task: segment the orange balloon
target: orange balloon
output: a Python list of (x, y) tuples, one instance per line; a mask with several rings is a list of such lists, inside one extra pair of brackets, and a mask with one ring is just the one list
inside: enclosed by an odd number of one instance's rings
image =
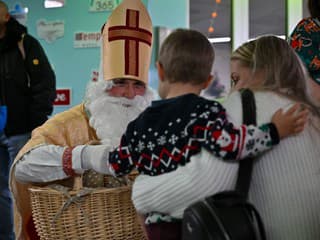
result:
[(213, 31), (214, 33), (214, 29), (211, 25), (208, 29), (208, 32), (212, 33)]
[(211, 16), (213, 17), (211, 18), (216, 18), (217, 16), (217, 12), (212, 12)]

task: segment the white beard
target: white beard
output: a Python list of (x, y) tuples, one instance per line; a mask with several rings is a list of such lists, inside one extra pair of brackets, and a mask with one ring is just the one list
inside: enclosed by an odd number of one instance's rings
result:
[(87, 93), (85, 107), (89, 114), (89, 125), (94, 128), (99, 139), (100, 139), (101, 143), (110, 145), (114, 147), (119, 145), (121, 136), (124, 133), (129, 122), (133, 120), (144, 110), (149, 106), (154, 98), (154, 94), (152, 90), (147, 88), (146, 92), (144, 96), (137, 96), (131, 100), (126, 98), (109, 96), (105, 90), (111, 88), (112, 86), (109, 81), (99, 81), (90, 84), (87, 89)]

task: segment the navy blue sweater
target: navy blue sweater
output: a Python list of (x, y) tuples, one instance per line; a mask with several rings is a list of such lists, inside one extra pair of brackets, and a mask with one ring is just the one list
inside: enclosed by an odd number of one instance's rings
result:
[(172, 171), (190, 161), (190, 157), (198, 153), (202, 146), (215, 155), (224, 159), (239, 159), (248, 156), (253, 156), (271, 148), (271, 146), (279, 142), (278, 132), (272, 123), (266, 124), (259, 127), (241, 125), (240, 127), (236, 127), (228, 121), (225, 110), (221, 104), (215, 101), (205, 99), (193, 94), (188, 94), (178, 97), (164, 100), (154, 101), (151, 106), (144, 111), (139, 117), (128, 125), (126, 132), (121, 139), (121, 145), (109, 155), (109, 161), (115, 174), (120, 176), (128, 173), (135, 168), (141, 173), (153, 176)]

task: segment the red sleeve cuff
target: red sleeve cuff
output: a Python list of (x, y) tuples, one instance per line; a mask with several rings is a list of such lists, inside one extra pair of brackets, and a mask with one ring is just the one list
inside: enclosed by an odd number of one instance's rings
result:
[(67, 176), (68, 176), (72, 177), (76, 175), (75, 171), (72, 168), (72, 151), (74, 147), (68, 147), (64, 150), (63, 154), (62, 159), (63, 170)]

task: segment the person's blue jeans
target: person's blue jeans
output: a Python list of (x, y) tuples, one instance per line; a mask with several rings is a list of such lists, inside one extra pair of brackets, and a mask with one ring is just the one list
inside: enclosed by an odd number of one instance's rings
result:
[(30, 137), (30, 132), (25, 134), (12, 136), (8, 137), (4, 134), (0, 134), (0, 240), (15, 240), (14, 228), (13, 213), (13, 209), (11, 195), (9, 188), (9, 171), (14, 159), (21, 148), (23, 147)]

